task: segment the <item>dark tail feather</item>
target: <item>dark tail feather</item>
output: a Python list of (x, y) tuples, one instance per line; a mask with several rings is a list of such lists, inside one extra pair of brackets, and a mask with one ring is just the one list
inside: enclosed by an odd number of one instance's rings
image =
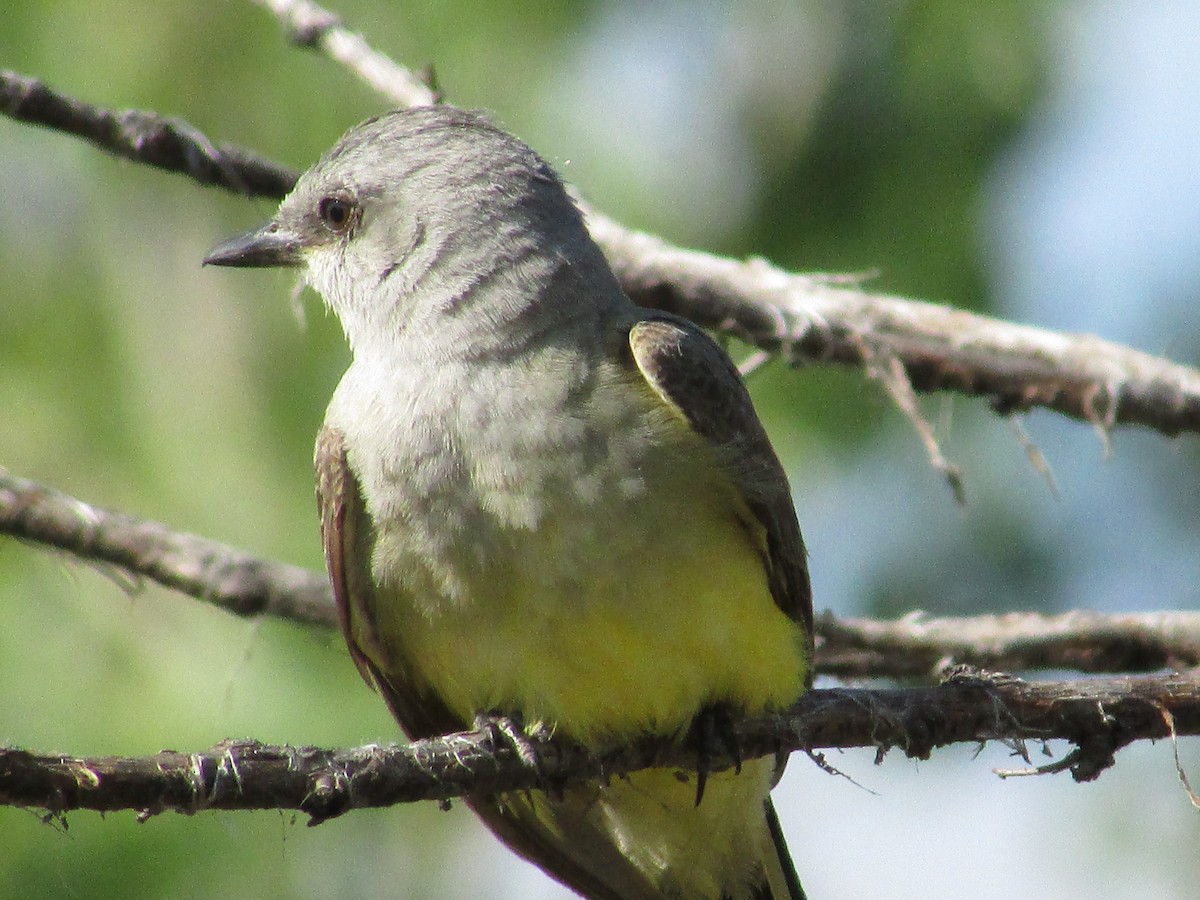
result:
[(789, 852), (787, 848), (778, 818), (770, 799), (764, 801), (764, 809), (768, 828), (778, 859), (779, 866), (782, 870), (788, 893), (787, 897), (776, 897), (769, 885), (764, 884), (761, 893), (756, 894), (757, 900), (808, 900), (801, 885)]

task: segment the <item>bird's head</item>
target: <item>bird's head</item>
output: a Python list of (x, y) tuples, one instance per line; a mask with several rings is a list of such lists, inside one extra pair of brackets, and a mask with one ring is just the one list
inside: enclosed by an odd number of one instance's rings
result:
[[(439, 105), (389, 113), (357, 125), (302, 176), (269, 223), (214, 247), (203, 262), (210, 265), (250, 267), (298, 267), (340, 318), (353, 346), (373, 333), (410, 329), (415, 324), (448, 315), (480, 294), (495, 307), (485, 319), (520, 312), (521, 303), (538, 296), (536, 288), (555, 267), (586, 261), (594, 265), (599, 253), (588, 236), (579, 212), (552, 169), (530, 148), (476, 113)], [(514, 290), (477, 291), (478, 286), (506, 279)]]

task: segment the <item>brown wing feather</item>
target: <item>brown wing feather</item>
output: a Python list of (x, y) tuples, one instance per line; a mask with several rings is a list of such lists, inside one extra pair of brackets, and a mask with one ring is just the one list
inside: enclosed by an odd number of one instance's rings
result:
[(704, 332), (686, 320), (663, 314), (640, 320), (630, 327), (629, 344), (634, 360), (649, 384), (701, 434), (716, 447), (757, 522), (765, 531), (766, 552), (764, 561), (772, 594), (779, 608), (804, 627), (812, 656), (812, 597), (805, 550), (787, 479), (733, 362)]
[(331, 428), (322, 428), (318, 435), (314, 463), (316, 473), (318, 510), (326, 565), (337, 609), (339, 622), (352, 659), (364, 680), (373, 688), (375, 684), (369, 659), (355, 640), (352, 623), (354, 617), (346, 562), (349, 548), (354, 544), (354, 534), (361, 500), (355, 479), (347, 464), (342, 435)]
[(342, 435), (334, 429), (323, 427), (318, 435), (315, 457), (318, 508), (327, 567), (342, 629), (351, 657), (365, 681), (380, 691), (393, 715), (411, 739), (420, 739), (464, 730), (468, 725), (452, 714), (436, 695), (425, 686), (405, 677), (401, 666), (389, 657), (383, 642), (378, 640), (372, 612), (375, 596), (370, 570), (374, 532), (359, 489), (357, 479), (348, 463)]

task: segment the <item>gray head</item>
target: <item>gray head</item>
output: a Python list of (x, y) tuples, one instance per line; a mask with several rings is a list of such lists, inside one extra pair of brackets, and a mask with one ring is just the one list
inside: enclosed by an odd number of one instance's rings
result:
[[(552, 169), (530, 148), (477, 114), (444, 105), (388, 113), (355, 126), (300, 179), (273, 219), (262, 227), (215, 247), (204, 261), (206, 265), (304, 267), (307, 279), (338, 315), (356, 351), (381, 334), (388, 340), (406, 332), (444, 330), (455, 321), (483, 326), (531, 318), (532, 307), (557, 306), (532, 316), (587, 314), (577, 306), (620, 292), (599, 251), (586, 232), (580, 214)], [(459, 315), (485, 305), (484, 315)]]

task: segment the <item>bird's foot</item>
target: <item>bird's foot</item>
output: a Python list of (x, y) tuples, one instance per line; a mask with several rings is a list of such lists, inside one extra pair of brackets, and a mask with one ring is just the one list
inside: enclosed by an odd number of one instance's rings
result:
[(735, 773), (740, 775), (742, 764), (741, 745), (734, 727), (734, 719), (731, 708), (724, 704), (713, 704), (702, 709), (693, 720), (688, 738), (695, 748), (697, 759), (697, 785), (695, 805), (699, 806), (702, 801), (713, 758), (722, 751), (734, 761)]
[(545, 786), (547, 780), (541, 754), (535, 742), (543, 742), (550, 737), (544, 726), (527, 727), (520, 713), (505, 714), (496, 709), (485, 713), (479, 713), (475, 716), (474, 725), (477, 731), (487, 735), (494, 749), (499, 749), (506, 745), (512, 749), (525, 766), (536, 773), (539, 784)]

